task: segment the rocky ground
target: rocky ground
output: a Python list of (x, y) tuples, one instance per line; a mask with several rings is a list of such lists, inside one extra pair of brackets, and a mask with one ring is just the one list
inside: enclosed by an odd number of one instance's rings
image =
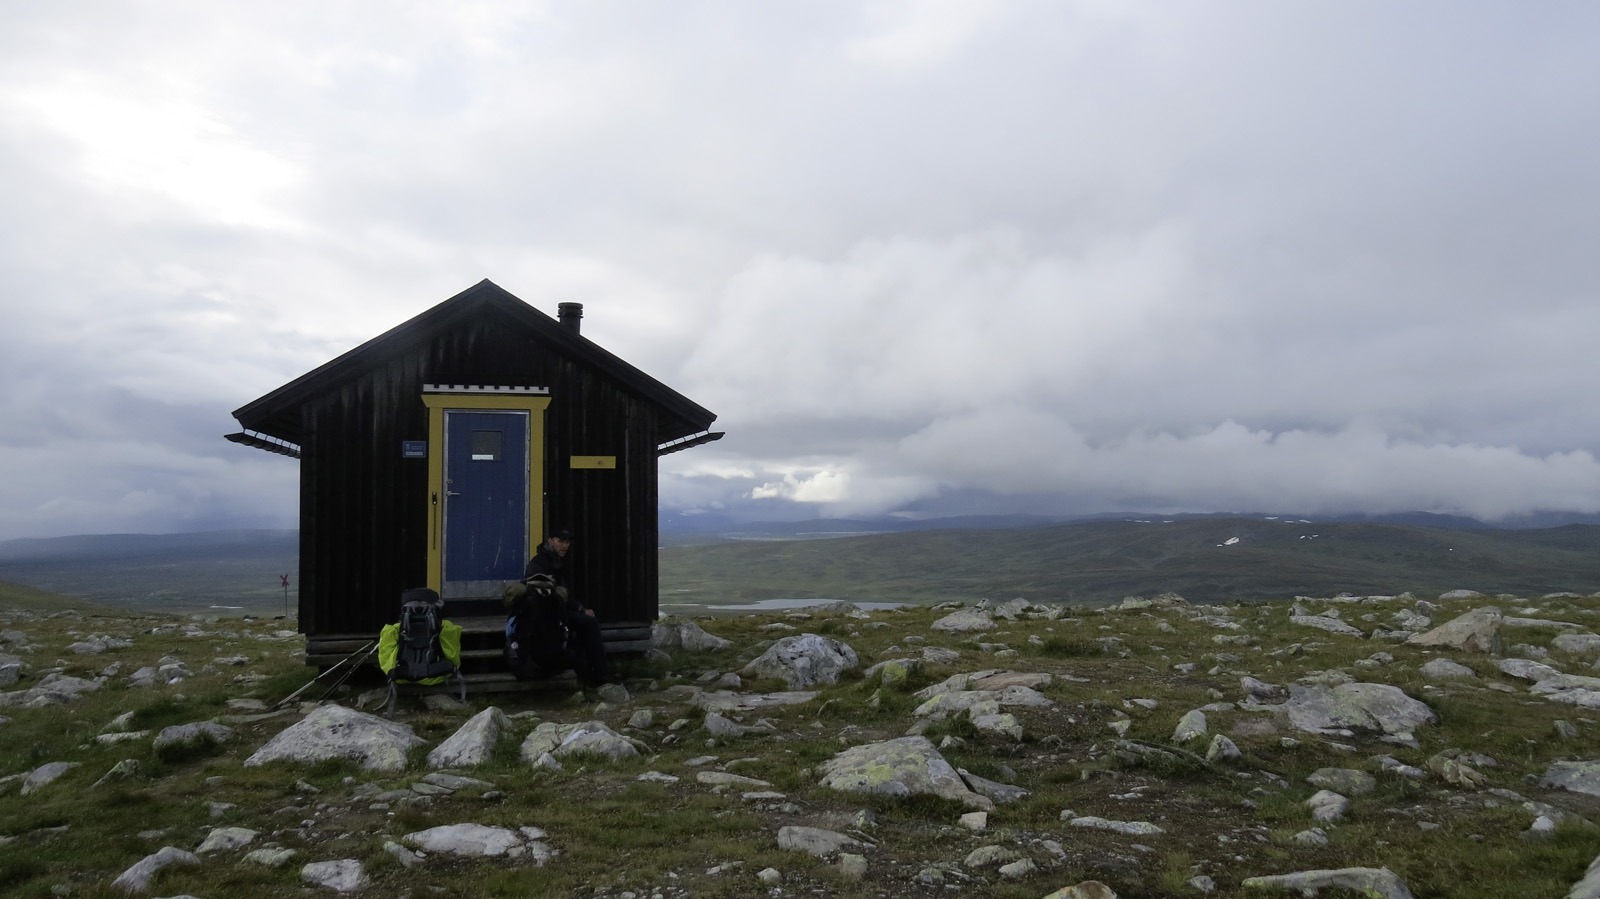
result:
[(566, 686), (526, 693), (403, 696), (394, 715), (381, 715), (386, 693), (364, 676), (320, 698), (324, 683), (279, 706), (314, 673), (299, 663), (303, 640), (280, 622), (144, 618), (0, 608), (0, 887), (5, 896), (305, 896), (309, 895), (686, 897), (751, 895), (1091, 897), (1204, 896), (1599, 897), (1600, 735), (1599, 598), (1564, 594), (1524, 599), (1459, 592), (1442, 596), (1300, 597), (1278, 603), (1200, 607), (1168, 595), (1096, 610), (1005, 601), (865, 613), (846, 604), (786, 614), (660, 624), (652, 656), (632, 662), (626, 687), (586, 696)]

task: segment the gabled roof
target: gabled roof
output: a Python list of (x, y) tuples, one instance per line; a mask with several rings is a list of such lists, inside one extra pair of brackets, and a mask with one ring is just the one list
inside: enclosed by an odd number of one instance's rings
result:
[(308, 401), (348, 379), (380, 365), (436, 335), (489, 314), (508, 317), (514, 327), (524, 328), (545, 346), (616, 381), (667, 413), (661, 441), (682, 439), (706, 430), (717, 416), (486, 279), (430, 309), (234, 411), (233, 415), (246, 430), (293, 443), (301, 443), (300, 409)]

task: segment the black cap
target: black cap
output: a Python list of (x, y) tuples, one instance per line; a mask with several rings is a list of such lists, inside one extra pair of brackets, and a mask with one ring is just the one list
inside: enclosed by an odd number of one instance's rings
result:
[(566, 527), (560, 527), (552, 530), (549, 536), (552, 538), (557, 538), (569, 541), (573, 540), (574, 536), (572, 530)]

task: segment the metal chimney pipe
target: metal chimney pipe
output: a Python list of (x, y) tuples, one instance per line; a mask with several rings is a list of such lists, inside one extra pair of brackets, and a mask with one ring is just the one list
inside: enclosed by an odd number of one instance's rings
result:
[(561, 302), (558, 307), (558, 318), (561, 324), (569, 328), (576, 334), (580, 332), (581, 320), (583, 313), (583, 304), (575, 302)]

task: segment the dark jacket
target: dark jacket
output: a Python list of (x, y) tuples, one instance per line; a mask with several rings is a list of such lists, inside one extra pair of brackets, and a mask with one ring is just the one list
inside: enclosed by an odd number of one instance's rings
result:
[(549, 548), (548, 544), (541, 543), (525, 568), (524, 579), (540, 574), (548, 575), (553, 579), (561, 596), (565, 600), (566, 606), (570, 611), (583, 612), (586, 607), (573, 596), (564, 559)]

